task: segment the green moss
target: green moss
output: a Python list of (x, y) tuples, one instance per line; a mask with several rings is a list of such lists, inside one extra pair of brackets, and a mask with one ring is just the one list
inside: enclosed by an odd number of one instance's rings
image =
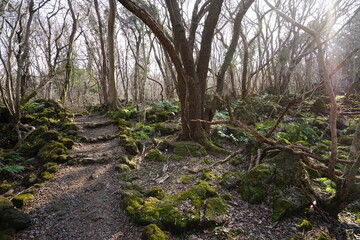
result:
[(331, 239), (328, 234), (324, 233), (321, 233), (317, 235), (316, 240), (331, 240)]
[(166, 161), (166, 157), (159, 152), (159, 151), (155, 149), (151, 149), (145, 156), (145, 158), (151, 161), (158, 162), (162, 162)]
[(136, 162), (130, 160), (132, 159), (128, 156), (126, 155), (122, 155), (124, 156), (121, 156), (121, 162), (122, 162), (130, 167), (130, 169), (136, 169), (137, 164), (136, 163)]
[(312, 179), (315, 178), (320, 178), (321, 176), (321, 175), (318, 170), (312, 168), (306, 165), (305, 166), (304, 165), (305, 169), (309, 175), (311, 179), (312, 177)]
[(7, 192), (11, 189), (12, 185), (8, 184), (0, 184), (0, 195), (6, 193)]
[(218, 195), (218, 194), (215, 189), (211, 187), (208, 183), (204, 181), (200, 181), (197, 185), (195, 185), (187, 192), (192, 193), (198, 196), (202, 199), (203, 199), (211, 197), (217, 197)]
[(53, 178), (54, 177), (52, 173), (45, 171), (46, 172), (42, 172), (40, 175), (40, 179), (43, 181), (47, 181)]
[[(217, 199), (218, 194), (207, 182), (201, 182), (185, 191), (172, 195), (162, 195), (163, 191), (158, 188), (156, 188), (146, 193), (146, 196), (153, 195), (161, 195), (161, 199), (153, 197), (152, 196), (145, 199), (141, 198), (141, 193), (137, 191), (125, 192), (122, 195), (122, 206), (131, 216), (134, 221), (140, 224), (145, 225), (152, 223), (156, 224), (162, 228), (177, 233), (183, 232), (188, 229), (195, 229), (201, 222), (202, 226), (210, 225), (210, 219), (212, 224), (216, 220), (223, 219), (224, 212), (223, 209), (224, 205), (221, 199)], [(207, 202), (208, 202), (207, 213), (208, 218), (206, 218), (199, 213), (204, 205), (204, 211)]]
[(66, 161), (66, 154), (70, 153), (69, 152), (69, 150), (65, 147), (63, 143), (57, 142), (53, 140), (51, 140), (51, 141), (44, 145), (40, 150), (38, 154), (38, 155), (43, 161), (48, 162), (62, 162)]
[(42, 134), (42, 138), (47, 142), (52, 140), (57, 141), (59, 140), (59, 133), (57, 131), (53, 130), (50, 130)]
[(7, 198), (3, 197), (0, 197), (0, 207), (3, 206), (7, 206), (12, 207), (13, 205), (11, 201)]
[(207, 154), (207, 152), (203, 146), (197, 143), (193, 142), (175, 142), (173, 146), (173, 150), (174, 154), (182, 156), (188, 156), (197, 157), (206, 156)]
[(145, 226), (143, 231), (142, 238), (144, 240), (164, 240), (168, 239), (168, 238), (164, 232), (155, 224), (150, 224), (146, 226)]
[(240, 187), (239, 191), (241, 195), (242, 199), (248, 202), (253, 204), (257, 204), (262, 202), (265, 200), (266, 194), (266, 190), (265, 188), (261, 186), (251, 185), (246, 185)]
[(322, 114), (324, 115), (329, 113), (328, 108), (328, 107), (325, 103), (323, 99), (324, 98), (319, 98), (311, 105), (310, 110), (312, 112), (318, 114)]
[(233, 198), (231, 194), (225, 194), (221, 196), (223, 197), (222, 198), (227, 201), (231, 201)]
[(123, 134), (119, 136), (120, 140), (120, 145), (123, 146), (126, 151), (133, 155), (135, 155), (139, 153), (140, 152), (139, 149), (137, 141), (131, 137), (128, 136), (124, 134)]
[(16, 196), (11, 200), (14, 206), (18, 208), (21, 208), (24, 204), (28, 202), (34, 198), (34, 195), (29, 193), (25, 193), (27, 194), (21, 194)]
[(74, 140), (73, 140), (69, 138), (61, 137), (59, 141), (64, 144), (64, 145), (67, 149), (71, 149), (75, 143)]
[(302, 219), (297, 227), (299, 231), (302, 231), (306, 232), (312, 230), (313, 228), (312, 224), (307, 220), (306, 219)]
[(272, 216), (272, 220), (277, 221), (281, 220), (285, 217), (291, 214), (294, 208), (293, 203), (290, 201), (282, 197), (278, 196), (273, 200), (272, 205), (273, 211)]
[(48, 162), (44, 164), (41, 170), (41, 172), (43, 172), (56, 173), (59, 169), (59, 165), (57, 163), (53, 162)]
[(155, 187), (151, 189), (146, 192), (146, 196), (149, 197), (154, 197), (161, 200), (161, 199), (165, 198), (165, 191), (160, 187)]
[(22, 185), (25, 187), (29, 187), (36, 183), (37, 181), (37, 175), (33, 173), (32, 173), (25, 175), (25, 176), (22, 180)]
[(206, 201), (205, 208), (204, 217), (209, 225), (216, 225), (221, 223), (225, 221), (225, 218), (226, 206), (222, 199), (221, 199), (217, 197), (215, 198), (211, 198)]
[(124, 172), (122, 173), (118, 176), (119, 181), (120, 180), (126, 182), (131, 182), (136, 179), (139, 178), (132, 172)]
[(231, 165), (236, 166), (240, 165), (244, 160), (245, 159), (241, 156), (239, 155), (234, 157), (233, 157), (230, 162)]
[(131, 171), (130, 167), (128, 165), (124, 164), (119, 164), (115, 166), (115, 170), (120, 173), (129, 172)]
[(173, 147), (172, 146), (171, 142), (167, 139), (166, 138), (158, 141), (156, 141), (156, 148), (160, 150), (160, 151), (164, 151), (169, 149)]
[(156, 198), (152, 197), (148, 197), (150, 198), (145, 199), (142, 205), (136, 211), (134, 217), (135, 222), (136, 222), (142, 225), (146, 225), (152, 223), (159, 223), (160, 219), (159, 221), (160, 216), (159, 209), (160, 200)]
[(72, 131), (77, 132), (79, 128), (78, 127), (78, 126), (72, 123), (64, 123), (63, 125), (62, 123), (61, 130), (61, 131), (66, 132)]
[(179, 178), (181, 183), (185, 184), (189, 184), (193, 182), (194, 180), (194, 179), (192, 175), (180, 175)]
[(202, 179), (200, 180), (213, 180), (215, 177), (214, 172), (203, 172), (200, 178)]
[(124, 119), (120, 118), (119, 120), (118, 118), (118, 124), (119, 128), (131, 128), (132, 126), (131, 122), (127, 121)]
[(226, 189), (231, 189), (237, 187), (241, 180), (243, 175), (245, 175), (241, 172), (225, 172), (222, 177), (220, 183), (221, 186)]
[(134, 183), (126, 183), (124, 187), (124, 189), (129, 190), (135, 190), (140, 192), (143, 191), (143, 186), (136, 182), (132, 182)]
[(184, 158), (181, 156), (176, 154), (172, 154), (170, 158), (171, 160), (176, 161), (180, 161)]
[(158, 135), (163, 136), (170, 135), (180, 130), (179, 125), (174, 123), (167, 123), (161, 122), (163, 123), (157, 123), (152, 125), (154, 128), (154, 130)]

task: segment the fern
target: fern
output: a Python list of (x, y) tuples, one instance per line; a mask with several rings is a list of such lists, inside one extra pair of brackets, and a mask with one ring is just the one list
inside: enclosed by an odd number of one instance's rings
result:
[(3, 167), (2, 166), (2, 170), (4, 170), (8, 172), (15, 173), (19, 173), (23, 171), (24, 171), (24, 167), (19, 165), (7, 165)]

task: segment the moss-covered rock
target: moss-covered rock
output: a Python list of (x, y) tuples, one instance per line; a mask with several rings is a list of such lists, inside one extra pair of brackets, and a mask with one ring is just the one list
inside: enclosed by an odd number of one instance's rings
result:
[(154, 130), (158, 135), (165, 136), (173, 134), (178, 131), (180, 130), (180, 128), (178, 124), (172, 123), (167, 123), (161, 122), (163, 123), (157, 123), (152, 125), (154, 128)]
[(40, 180), (44, 182), (45, 181), (47, 181), (53, 178), (55, 176), (51, 173), (46, 171), (44, 173), (43, 171), (40, 175)]
[(131, 171), (130, 167), (128, 165), (124, 164), (119, 164), (115, 166), (115, 170), (120, 173), (129, 172)]
[(11, 189), (12, 185), (8, 184), (0, 184), (0, 195), (6, 193), (7, 192)]
[(255, 204), (256, 204), (260, 203), (264, 201), (266, 197), (266, 190), (264, 187), (257, 185), (245, 185), (241, 187), (239, 191), (241, 195), (242, 199), (250, 203)]
[(185, 184), (189, 184), (193, 182), (194, 180), (194, 176), (190, 175), (180, 175), (179, 178), (181, 183)]
[(68, 149), (72, 149), (73, 145), (75, 144), (74, 140), (73, 140), (69, 138), (67, 138), (63, 137), (59, 139), (59, 142), (63, 143), (66, 148)]
[(174, 155), (175, 154), (181, 156), (201, 157), (207, 155), (207, 152), (203, 146), (195, 142), (186, 141), (184, 142), (178, 142), (174, 143), (173, 148)]
[(307, 232), (308, 231), (312, 230), (313, 228), (312, 224), (307, 220), (306, 219), (302, 219), (297, 227), (298, 230), (301, 231)]
[(214, 172), (206, 171), (208, 172), (203, 172), (200, 178), (202, 179), (200, 180), (213, 180), (215, 177)]
[(329, 113), (328, 108), (328, 107), (324, 101), (324, 99), (323, 98), (319, 98), (311, 105), (310, 110), (312, 112), (318, 114), (322, 114), (324, 115)]
[(3, 197), (0, 197), (0, 207), (3, 206), (8, 206), (12, 207), (13, 205), (11, 201), (7, 198)]
[[(188, 229), (192, 229), (204, 226), (214, 225), (218, 221), (222, 220), (225, 213), (226, 207), (220, 198), (218, 198), (218, 194), (207, 182), (201, 182), (187, 190), (173, 195), (165, 195), (164, 198), (160, 199), (150, 196), (151, 197), (143, 197), (141, 193), (136, 191), (126, 192), (122, 193), (122, 206), (135, 222), (143, 225), (147, 225), (152, 223), (157, 225), (164, 229), (168, 230), (175, 233), (179, 233)], [(201, 211), (208, 213), (202, 215)]]
[(221, 198), (217, 197), (213, 198), (211, 198), (206, 201), (205, 207), (204, 218), (206, 219), (206, 223), (209, 225), (217, 225), (223, 223), (225, 220), (226, 205), (225, 204)]
[(53, 162), (48, 162), (44, 164), (41, 170), (41, 172), (43, 172), (56, 173), (59, 169), (59, 165), (57, 163)]
[(220, 183), (220, 185), (226, 189), (231, 189), (237, 187), (240, 182), (242, 178), (243, 174), (242, 172), (225, 172), (222, 177)]
[(159, 151), (155, 149), (151, 149), (145, 156), (145, 158), (149, 160), (150, 161), (158, 162), (162, 162), (166, 161), (166, 157), (159, 152)]
[(144, 187), (137, 182), (130, 182), (132, 183), (127, 183), (124, 185), (124, 189), (127, 190), (135, 190), (141, 192), (143, 191)]
[(144, 240), (164, 240), (168, 239), (168, 238), (164, 232), (155, 224), (150, 224), (146, 226), (145, 226), (143, 231), (142, 238)]
[(294, 209), (293, 203), (285, 198), (280, 196), (276, 196), (272, 202), (273, 213), (272, 214), (272, 220), (276, 221), (281, 220), (288, 215), (291, 214)]
[(136, 162), (132, 161), (130, 157), (126, 155), (124, 155), (120, 157), (121, 161), (121, 162), (129, 166), (131, 170), (132, 169), (136, 169), (136, 165), (137, 166)]
[(119, 128), (121, 129), (124, 128), (131, 128), (132, 126), (131, 122), (127, 121), (124, 119), (120, 118), (117, 123)]
[(49, 131), (47, 126), (46, 125), (44, 126), (38, 127), (26, 140), (21, 143), (19, 147), (18, 152), (24, 155), (24, 156), (31, 157), (36, 156), (40, 149), (45, 145), (47, 141), (43, 138), (43, 135)]
[[(312, 199), (310, 199), (313, 193), (309, 180), (309, 177), (303, 165), (297, 156), (286, 153), (281, 153), (268, 161), (257, 166), (245, 174), (236, 175), (227, 173), (223, 175), (222, 185), (229, 188), (236, 186), (243, 200), (253, 204), (257, 204), (263, 202), (267, 197), (272, 196), (271, 201), (271, 205), (273, 209), (272, 219), (277, 221), (296, 212), (300, 212), (310, 206)], [(227, 179), (232, 180), (228, 183)]]
[(27, 214), (20, 212), (12, 207), (7, 205), (0, 205), (0, 230), (9, 229), (9, 228), (18, 231), (22, 230), (26, 228), (30, 225), (31, 221), (30, 216)]
[(38, 182), (37, 175), (34, 173), (30, 173), (26, 175), (25, 175), (23, 179), (22, 180), (22, 185), (25, 187), (29, 187), (33, 185)]
[(20, 208), (26, 203), (33, 199), (34, 197), (34, 195), (29, 193), (23, 193), (25, 194), (20, 194), (11, 199), (12, 202), (15, 207)]
[(39, 150), (38, 155), (42, 161), (43, 160), (45, 162), (63, 162), (67, 161), (66, 156), (69, 152), (69, 150), (65, 147), (63, 143), (57, 142), (53, 140), (52, 140), (46, 144)]
[(79, 129), (80, 128), (76, 125), (72, 123), (63, 123), (60, 129), (62, 132), (71, 133), (77, 133), (77, 132)]
[(165, 196), (165, 191), (160, 187), (155, 187), (151, 189), (146, 192), (145, 196), (148, 197), (154, 197), (160, 200), (164, 198)]
[(55, 130), (50, 130), (42, 134), (43, 141), (44, 139), (47, 142), (52, 140), (57, 141), (59, 140), (59, 133)]
[(156, 148), (160, 150), (160, 151), (164, 151), (168, 150), (172, 148), (172, 145), (170, 141), (166, 138), (165, 139), (161, 139), (161, 140), (154, 139), (154, 141)]
[(123, 146), (126, 151), (131, 154), (134, 155), (138, 154), (140, 152), (139, 149), (139, 145), (137, 141), (131, 137), (124, 134), (123, 134), (119, 136), (120, 140), (120, 145)]
[(121, 173), (118, 177), (119, 180), (126, 182), (131, 182), (137, 179), (138, 177), (134, 173), (130, 171), (131, 172), (125, 172)]

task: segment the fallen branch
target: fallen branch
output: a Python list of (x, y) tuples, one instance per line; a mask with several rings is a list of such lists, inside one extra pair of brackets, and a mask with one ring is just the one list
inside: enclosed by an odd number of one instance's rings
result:
[(277, 127), (281, 122), (288, 110), (295, 105), (301, 101), (299, 99), (295, 99), (289, 103), (286, 107), (280, 114), (277, 120), (274, 124), (265, 135), (265, 137), (269, 137), (276, 129)]

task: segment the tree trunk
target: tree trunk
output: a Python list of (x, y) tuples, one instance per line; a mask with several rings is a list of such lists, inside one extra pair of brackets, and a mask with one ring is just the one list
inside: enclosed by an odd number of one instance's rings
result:
[(109, 104), (108, 93), (108, 87), (107, 83), (108, 71), (107, 60), (105, 46), (103, 32), (103, 28), (102, 21), (99, 8), (98, 0), (94, 0), (94, 4), (98, 22), (99, 37), (101, 50), (102, 60), (101, 70), (100, 77), (100, 83), (102, 91), (103, 100), (104, 104)]
[(116, 87), (115, 72), (115, 59), (114, 54), (115, 50), (114, 45), (114, 30), (115, 24), (116, 4), (116, 0), (109, 0), (109, 7), (108, 28), (108, 46), (109, 68), (108, 80), (109, 92), (109, 108), (110, 110), (114, 110), (118, 109), (118, 103)]
[(34, 1), (30, 0), (28, 9), (29, 13), (28, 20), (26, 25), (25, 34), (22, 44), (23, 44), (23, 51), (18, 61), (18, 67), (16, 79), (15, 94), (15, 103), (14, 107), (15, 111), (15, 115), (13, 115), (13, 125), (18, 134), (19, 140), (20, 141), (21, 140), (21, 136), (19, 128), (20, 121), (21, 115), (20, 105), (21, 95), (21, 80), (24, 74), (25, 68), (26, 63), (29, 52), (29, 42), (31, 26), (33, 18), (34, 12), (33, 8), (34, 6)]
[(70, 82), (72, 67), (72, 62), (73, 44), (74, 42), (78, 24), (78, 20), (73, 9), (72, 5), (71, 0), (66, 1), (68, 2), (69, 7), (73, 22), (72, 27), (72, 28), (69, 40), (67, 53), (66, 56), (65, 71), (65, 75), (64, 86), (61, 93), (60, 98), (63, 103), (65, 103), (66, 97), (66, 93)]

